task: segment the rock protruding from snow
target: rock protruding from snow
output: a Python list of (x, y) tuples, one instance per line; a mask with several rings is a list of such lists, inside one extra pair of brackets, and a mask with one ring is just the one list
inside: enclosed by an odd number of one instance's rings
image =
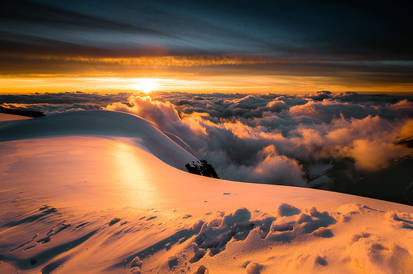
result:
[(205, 160), (202, 160), (198, 161), (192, 161), (191, 163), (187, 163), (185, 166), (188, 171), (189, 172), (193, 174), (201, 175), (203, 176), (215, 178), (219, 178), (215, 170), (211, 164), (210, 164)]

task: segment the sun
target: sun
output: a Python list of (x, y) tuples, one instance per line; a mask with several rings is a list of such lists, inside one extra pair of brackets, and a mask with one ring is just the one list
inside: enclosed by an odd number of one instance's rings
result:
[(158, 89), (158, 85), (155, 79), (140, 79), (135, 82), (137, 83), (132, 84), (132, 88), (133, 88), (139, 91), (143, 92), (147, 94), (150, 93), (150, 92)]

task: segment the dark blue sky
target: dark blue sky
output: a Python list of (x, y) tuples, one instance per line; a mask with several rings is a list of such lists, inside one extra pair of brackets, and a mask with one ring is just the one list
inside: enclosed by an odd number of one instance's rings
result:
[(359, 81), (391, 83), (411, 86), (413, 71), (413, 43), (411, 37), (412, 15), (410, 2), (349, 1), (120, 1), (2, 1), (0, 16), (0, 57), (3, 64), (0, 74), (25, 73), (49, 73), (51, 65), (60, 73), (65, 73), (63, 61), (45, 61), (44, 56), (71, 57), (97, 57), (188, 56), (195, 58), (201, 56), (212, 59), (234, 56), (256, 60), (266, 59), (271, 60), (263, 64), (243, 64), (229, 67), (225, 65), (213, 68), (209, 73), (229, 72), (243, 74), (251, 70), (268, 74), (274, 74), (322, 76), (326, 74), (338, 77), (353, 77)]

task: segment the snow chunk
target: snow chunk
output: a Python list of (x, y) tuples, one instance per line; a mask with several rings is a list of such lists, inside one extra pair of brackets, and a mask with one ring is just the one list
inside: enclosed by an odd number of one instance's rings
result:
[(256, 263), (249, 263), (246, 268), (246, 270), (247, 274), (260, 274), (262, 269), (263, 269), (263, 265)]
[(301, 210), (291, 205), (284, 203), (280, 205), (278, 209), (278, 214), (281, 216), (290, 216), (299, 214), (301, 211)]

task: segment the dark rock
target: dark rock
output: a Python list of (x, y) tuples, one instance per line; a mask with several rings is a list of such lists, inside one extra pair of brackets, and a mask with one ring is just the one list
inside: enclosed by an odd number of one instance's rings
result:
[(192, 161), (191, 163), (187, 163), (185, 166), (190, 173), (208, 177), (217, 178), (219, 178), (214, 168), (205, 160), (201, 160), (199, 161)]

